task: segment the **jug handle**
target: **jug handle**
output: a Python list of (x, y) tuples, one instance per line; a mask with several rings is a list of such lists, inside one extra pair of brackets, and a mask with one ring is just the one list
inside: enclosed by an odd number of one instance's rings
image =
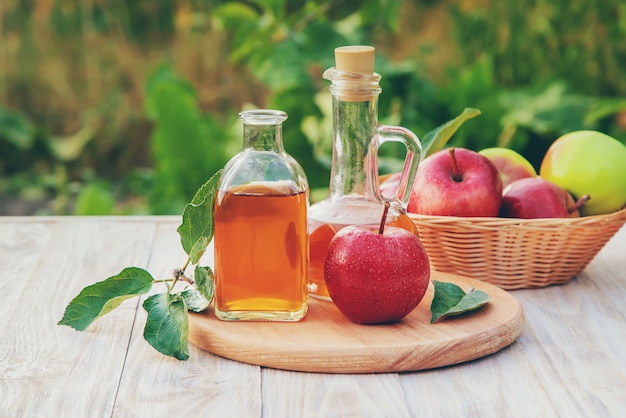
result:
[[(397, 194), (391, 198), (392, 205), (399, 204), (402, 209), (406, 210), (411, 193), (412, 187), (414, 181), (418, 166), (422, 158), (422, 147), (419, 138), (411, 131), (403, 127), (384, 125), (379, 125), (377, 129), (377, 147), (376, 152), (381, 145), (387, 142), (398, 142), (404, 144), (407, 150), (403, 167), (398, 187)], [(380, 188), (376, 181), (376, 189), (379, 197), (381, 197)], [(376, 164), (375, 175), (375, 179), (378, 180), (378, 171)]]

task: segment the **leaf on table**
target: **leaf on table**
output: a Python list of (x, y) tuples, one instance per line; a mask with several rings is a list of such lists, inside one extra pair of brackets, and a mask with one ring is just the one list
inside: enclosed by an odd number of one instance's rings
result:
[(198, 190), (191, 203), (188, 203), (183, 211), (182, 222), (177, 231), (181, 238), (182, 247), (189, 256), (192, 264), (197, 264), (213, 237), (213, 209), (217, 191), (217, 187), (221, 174), (221, 170), (219, 170)]
[(421, 141), (423, 149), (423, 158), (424, 158), (444, 148), (446, 144), (466, 120), (473, 118), (481, 114), (480, 109), (470, 108), (465, 108), (461, 114), (426, 134)]
[(84, 288), (67, 306), (63, 317), (57, 325), (67, 325), (79, 331), (86, 329), (92, 322), (116, 308), (125, 300), (146, 293), (151, 290), (154, 279), (151, 274), (143, 269), (135, 267), (128, 267), (118, 274), (107, 279)]
[(431, 324), (442, 318), (448, 316), (454, 316), (478, 309), (488, 302), (489, 296), (484, 292), (480, 290), (471, 290), (466, 293), (462, 288), (452, 283), (442, 282), (434, 280), (435, 291), (431, 305)]
[(214, 276), (213, 272), (211, 268), (207, 266), (196, 266), (194, 273), (194, 279), (196, 288), (199, 292), (203, 294), (206, 299), (210, 302), (213, 298), (214, 294)]
[(165, 355), (174, 357), (180, 360), (185, 360), (189, 358), (188, 345), (188, 315), (184, 300), (181, 296), (164, 293), (152, 295), (144, 301), (143, 306), (148, 314), (144, 330), (144, 339), (159, 352)]

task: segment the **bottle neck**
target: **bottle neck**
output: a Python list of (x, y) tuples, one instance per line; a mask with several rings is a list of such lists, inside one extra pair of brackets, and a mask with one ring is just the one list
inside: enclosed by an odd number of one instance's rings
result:
[(282, 139), (282, 125), (264, 125), (244, 124), (243, 133), (243, 149), (252, 149), (258, 151), (270, 151), (279, 152), (283, 150)]
[(355, 96), (348, 96), (345, 91), (333, 93), (333, 139), (330, 193), (332, 197), (336, 197), (348, 195), (363, 196), (376, 201), (376, 197), (373, 172), (377, 172), (375, 141), (378, 124), (378, 93), (370, 90), (370, 95), (365, 95), (360, 91), (360, 101), (354, 101)]
[(243, 145), (244, 149), (251, 149), (259, 151), (268, 151), (283, 152), (282, 133), (282, 122), (287, 119), (287, 115), (283, 111), (265, 110), (255, 110), (253, 111), (240, 112), (239, 116), (243, 123)]

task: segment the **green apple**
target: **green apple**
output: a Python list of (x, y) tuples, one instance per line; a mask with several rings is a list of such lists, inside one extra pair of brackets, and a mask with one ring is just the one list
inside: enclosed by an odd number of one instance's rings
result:
[(511, 149), (502, 147), (491, 147), (479, 151), (479, 153), (488, 158), (497, 168), (502, 180), (503, 188), (514, 181), (519, 179), (537, 176), (537, 172), (533, 166), (527, 159), (517, 152)]
[(590, 194), (590, 200), (581, 208), (581, 214), (585, 216), (610, 213), (619, 209), (626, 205), (626, 146), (617, 140), (601, 132), (588, 130), (581, 130), (568, 133), (558, 138), (549, 148), (542, 161), (540, 168), (540, 176), (567, 190), (577, 199), (586, 194)]

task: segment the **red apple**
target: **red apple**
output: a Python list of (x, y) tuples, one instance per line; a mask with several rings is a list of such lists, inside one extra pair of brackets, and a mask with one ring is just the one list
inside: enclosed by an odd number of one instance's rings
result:
[(387, 178), (386, 180), (381, 183), (379, 188), (381, 196), (385, 199), (391, 199), (397, 195), (401, 177), (403, 173), (395, 173)]
[(537, 172), (530, 162), (520, 154), (512, 149), (501, 147), (492, 147), (490, 148), (482, 149), (479, 153), (489, 159), (495, 166), (498, 170), (502, 179), (502, 187), (504, 188), (509, 184), (514, 181), (522, 178), (535, 177), (537, 176)]
[(419, 167), (417, 172), (408, 206), (408, 212), (426, 215), (474, 217), (494, 217), (498, 215), (502, 196), (502, 181), (497, 169), (489, 159), (474, 151), (462, 148), (450, 148), (431, 155), (424, 160)]
[(380, 226), (349, 226), (340, 230), (331, 241), (325, 262), (325, 280), (330, 297), (337, 307), (346, 317), (354, 322), (364, 324), (392, 323), (399, 321), (416, 308), (425, 295), (430, 279), (430, 264), (426, 251), (418, 236), (402, 228), (383, 225), (386, 215), (386, 211)]
[(589, 199), (588, 195), (582, 197), (578, 202), (574, 202), (573, 198), (567, 191), (547, 180), (538, 177), (520, 179), (513, 182), (504, 189), (500, 214), (501, 217), (530, 219), (539, 218), (559, 218), (576, 217), (580, 216), (578, 209)]

